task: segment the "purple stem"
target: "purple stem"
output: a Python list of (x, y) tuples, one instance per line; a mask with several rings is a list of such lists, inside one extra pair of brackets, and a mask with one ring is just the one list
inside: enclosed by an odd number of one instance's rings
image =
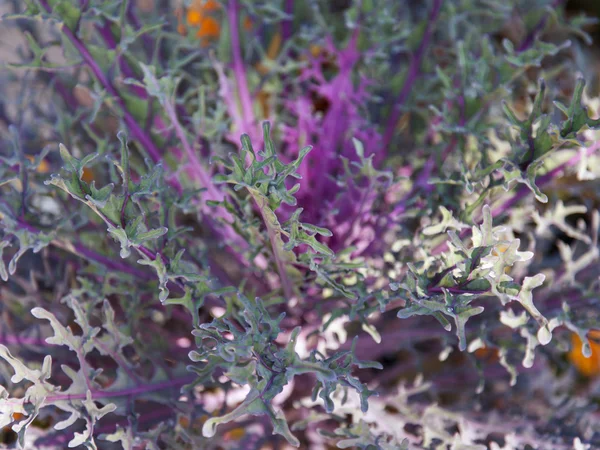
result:
[[(129, 397), (143, 394), (182, 386), (195, 381), (196, 377), (192, 376), (185, 376), (187, 377), (177, 378), (157, 383), (142, 385), (115, 391), (91, 390), (93, 399), (96, 400), (107, 398), (124, 397)], [(87, 396), (86, 392), (78, 394), (58, 394), (46, 397), (46, 403), (50, 403), (62, 401), (79, 400), (85, 400)]]
[[(281, 30), (282, 36), (282, 41), (284, 42), (290, 38), (292, 34), (293, 19), (287, 19), (282, 22)], [(294, 11), (294, 0), (286, 0), (285, 5), (285, 13), (290, 16), (292, 16)]]
[(387, 124), (384, 136), (382, 142), (382, 147), (384, 150), (389, 146), (401, 113), (401, 108), (408, 98), (412, 90), (412, 88), (419, 75), (421, 63), (430, 41), (433, 30), (433, 26), (439, 15), (443, 0), (434, 0), (433, 7), (427, 20), (427, 24), (421, 41), (418, 48), (412, 56), (411, 61), (405, 81), (402, 88)]
[[(536, 39), (538, 34), (543, 30), (546, 25), (549, 14), (550, 13), (546, 13), (542, 18), (528, 34), (521, 44), (519, 46), (516, 50), (518, 54), (527, 50), (532, 46)], [(564, 0), (555, 0), (551, 5), (552, 8), (556, 8), (566, 1)]]
[(227, 7), (227, 13), (230, 29), (234, 75), (236, 80), (237, 87), (237, 91), (242, 110), (242, 124), (245, 129), (241, 130), (236, 130), (240, 133), (247, 133), (252, 138), (256, 138), (254, 131), (255, 120), (253, 111), (244, 62), (242, 57), (239, 33), (239, 12), (240, 8), (238, 0), (229, 0)]
[[(190, 168), (188, 172), (191, 172), (194, 178), (200, 182), (200, 187), (207, 189), (207, 193), (208, 200), (222, 201), (224, 197), (223, 193), (217, 189), (213, 183), (210, 175), (202, 165), (197, 154), (191, 146), (186, 135), (185, 131), (178, 119), (176, 110), (171, 101), (164, 102), (165, 111), (186, 154)], [(208, 211), (209, 215), (212, 212)]]
[[(118, 260), (114, 260), (92, 250), (79, 243), (72, 243), (64, 244), (57, 240), (53, 240), (52, 244), (61, 249), (72, 252), (103, 265), (109, 269), (131, 275), (141, 279), (148, 280), (155, 278), (148, 273), (147, 273)], [(28, 223), (20, 219), (17, 220), (19, 226), (33, 233), (39, 234), (41, 231)]]
[[(399, 347), (399, 343), (409, 342), (414, 343), (426, 340), (438, 338), (449, 333), (440, 327), (426, 327), (422, 325), (416, 327), (404, 326), (390, 330), (386, 330), (381, 333), (383, 337), (382, 342), (378, 344), (371, 337), (361, 333), (358, 338), (357, 343), (357, 356), (370, 359), (377, 359), (388, 353), (394, 353), (398, 351)], [(340, 348), (345, 349), (349, 349), (352, 341), (348, 341)]]
[(4, 345), (20, 345), (18, 346), (28, 345), (40, 347), (48, 346), (49, 344), (46, 343), (45, 339), (17, 336), (19, 335), (8, 335), (0, 334), (0, 343)]
[(73, 245), (76, 252), (81, 255), (93, 260), (103, 265), (112, 270), (128, 274), (142, 279), (149, 280), (154, 278), (150, 274), (128, 265), (120, 261), (111, 259), (88, 248), (78, 243)]

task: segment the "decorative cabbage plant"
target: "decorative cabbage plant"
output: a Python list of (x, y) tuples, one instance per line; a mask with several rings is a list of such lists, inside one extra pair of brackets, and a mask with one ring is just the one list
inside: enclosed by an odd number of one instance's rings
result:
[(0, 130), (0, 438), (3, 448), (176, 449), (356, 448), (361, 449), (600, 449), (599, 385), (600, 271), (600, 104), (593, 71), (589, 18), (566, 11), (564, 2), (545, 0), (334, 0), (8, 0), (2, 4)]

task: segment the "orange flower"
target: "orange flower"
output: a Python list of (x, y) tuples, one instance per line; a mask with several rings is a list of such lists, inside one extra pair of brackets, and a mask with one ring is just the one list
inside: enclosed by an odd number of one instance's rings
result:
[(582, 342), (577, 334), (572, 334), (571, 340), (572, 346), (568, 355), (569, 359), (578, 371), (578, 372), (587, 377), (594, 377), (600, 374), (600, 330), (591, 330), (588, 334), (592, 355), (588, 358), (583, 355), (582, 348)]
[[(196, 37), (200, 38), (202, 46), (206, 46), (219, 37), (220, 33), (220, 24), (217, 19), (209, 13), (219, 10), (221, 6), (216, 0), (196, 0), (186, 12), (186, 21), (188, 26), (196, 29)], [(178, 31), (181, 34), (186, 34), (186, 28), (181, 19), (181, 9), (175, 12), (179, 20)]]
[(202, 39), (202, 46), (208, 46), (213, 39), (218, 39), (220, 32), (220, 25), (218, 21), (214, 18), (210, 16), (205, 16), (202, 20), (200, 24), (196, 33), (197, 37)]
[(202, 11), (200, 10), (190, 8), (187, 12), (187, 21), (190, 26), (198, 26), (202, 23), (203, 17)]

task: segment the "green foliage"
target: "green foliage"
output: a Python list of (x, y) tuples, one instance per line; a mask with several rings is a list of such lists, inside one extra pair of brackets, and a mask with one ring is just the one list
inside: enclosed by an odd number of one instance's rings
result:
[(23, 43), (0, 76), (0, 446), (208, 450), (272, 447), (390, 449), (600, 448), (595, 385), (582, 380), (600, 375), (597, 265), (600, 258), (599, 107), (595, 64), (584, 47), (592, 41), (583, 28), (591, 23), (550, 0), (311, 1), (255, 0), (141, 2), (53, 0), (7, 2), (6, 35)]
[[(199, 375), (199, 383), (210, 376), (218, 368), (226, 369), (225, 376), (234, 383), (244, 386), (248, 385), (250, 390), (244, 401), (233, 411), (223, 416), (209, 419), (203, 426), (203, 434), (208, 437), (214, 436), (217, 425), (227, 423), (244, 415), (266, 415), (273, 424), (274, 433), (281, 434), (292, 445), (299, 446), (299, 441), (292, 435), (282, 412), (274, 410), (270, 403), (294, 377), (308, 373), (314, 374), (317, 380), (312, 399), (319, 397), (325, 402), (325, 408), (328, 413), (334, 412), (331, 396), (338, 386), (355, 389), (360, 394), (362, 411), (366, 412), (368, 408), (367, 400), (374, 393), (351, 374), (354, 368), (383, 368), (379, 363), (359, 361), (354, 354), (354, 350), (335, 353), (328, 357), (315, 351), (307, 358), (301, 359), (295, 350), (297, 337), (301, 330), (297, 327), (291, 332), (286, 345), (282, 348), (275, 342), (281, 332), (280, 324), (284, 314), (275, 319), (270, 316), (259, 298), (254, 302), (239, 293), (237, 297), (242, 307), (241, 317), (222, 317), (208, 324), (203, 324), (192, 333), (199, 338), (199, 350), (190, 353), (191, 361), (200, 362), (200, 367), (193, 366), (193, 370)], [(236, 323), (241, 324), (241, 330)]]

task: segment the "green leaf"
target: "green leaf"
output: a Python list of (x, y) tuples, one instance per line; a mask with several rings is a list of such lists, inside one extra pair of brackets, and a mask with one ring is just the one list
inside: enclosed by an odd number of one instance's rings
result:
[(457, 336), (459, 340), (459, 348), (461, 351), (465, 351), (467, 347), (465, 328), (466, 322), (473, 316), (481, 314), (485, 309), (481, 306), (477, 306), (479, 307), (470, 308), (462, 311), (454, 316), (455, 323), (457, 328)]
[(8, 246), (10, 246), (10, 242), (6, 240), (2, 240), (1, 242), (0, 240), (0, 277), (4, 282), (8, 281), (8, 273), (6, 269), (6, 266), (3, 259), (3, 250)]
[(79, 171), (80, 167), (80, 163), (77, 159), (73, 157), (65, 146), (60, 142), (59, 147), (60, 156), (63, 161), (63, 163), (67, 166), (67, 170), (74, 171)]
[(114, 227), (110, 226), (107, 230), (116, 240), (118, 240), (121, 246), (120, 257), (124, 259), (130, 256), (131, 252), (130, 248), (133, 244), (129, 239), (125, 230), (120, 227)]
[(71, 31), (76, 32), (77, 30), (81, 14), (80, 8), (74, 6), (71, 2), (67, 0), (61, 1), (54, 1), (53, 12), (56, 12), (61, 18), (64, 23)]
[(136, 262), (142, 265), (152, 266), (155, 270), (157, 274), (159, 281), (159, 300), (163, 303), (166, 301), (169, 295), (169, 290), (167, 287), (168, 279), (167, 269), (160, 254), (157, 254), (154, 260), (145, 259), (141, 259)]
[(112, 192), (115, 184), (111, 183), (98, 190), (95, 186), (95, 181), (92, 181), (91, 186), (90, 184), (91, 195), (86, 195), (85, 199), (87, 199), (100, 209), (105, 207)]
[(144, 232), (136, 235), (133, 241), (138, 245), (146, 241), (151, 240), (155, 240), (164, 235), (168, 232), (168, 228), (164, 227), (159, 228)]
[(329, 230), (328, 229), (305, 223), (301, 223), (300, 226), (305, 230), (314, 234), (318, 234), (322, 236), (329, 237), (333, 236), (333, 233)]
[(572, 137), (586, 127), (593, 129), (600, 127), (600, 119), (591, 119), (588, 114), (586, 109), (582, 102), (582, 98), (585, 85), (585, 80), (580, 77), (577, 81), (570, 106), (566, 112), (563, 105), (557, 105), (562, 111), (566, 113), (567, 119), (563, 122), (560, 134), (564, 138)]
[(141, 62), (139, 64), (142, 70), (143, 76), (143, 83), (146, 90), (151, 97), (156, 97), (163, 106), (169, 102), (174, 93), (176, 82), (168, 76), (157, 78), (155, 67), (147, 65)]

